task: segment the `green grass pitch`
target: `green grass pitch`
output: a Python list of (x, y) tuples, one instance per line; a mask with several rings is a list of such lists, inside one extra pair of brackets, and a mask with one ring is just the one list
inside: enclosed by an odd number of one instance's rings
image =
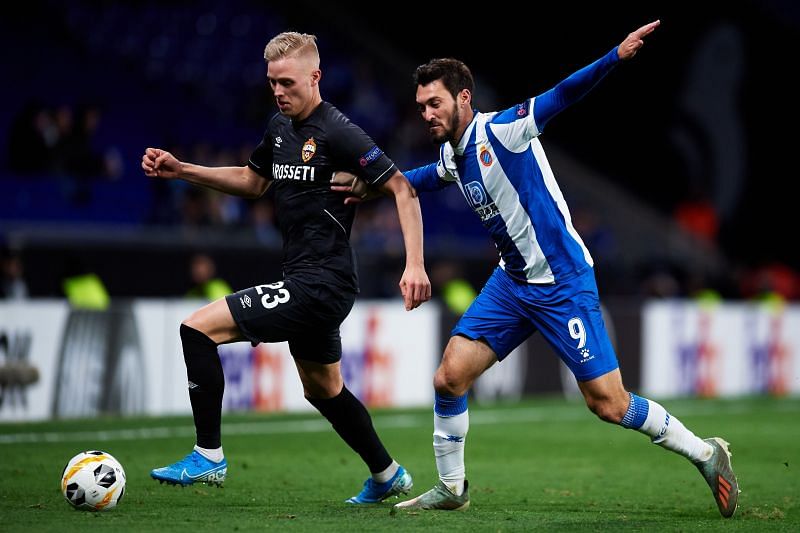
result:
[[(428, 512), (389, 514), (391, 503), (354, 507), (342, 502), (358, 492), (368, 472), (319, 415), (224, 415), (222, 440), (229, 463), (228, 479), (222, 489), (201, 485), (183, 488), (161, 485), (149, 478), (149, 470), (181, 458), (194, 444), (191, 418), (98, 419), (27, 424), (0, 424), (0, 531), (347, 531), (567, 531), (800, 531), (800, 399), (679, 400), (661, 402), (700, 436), (721, 436), (731, 442), (734, 466), (742, 491), (739, 508), (733, 519), (722, 519), (701, 476), (686, 460), (649, 443), (644, 435), (600, 422), (578, 401), (550, 398), (487, 406), (470, 405), (471, 426), (467, 441), (467, 472), (471, 485), (471, 508), (464, 513)], [(73, 510), (62, 497), (58, 484), (66, 460), (85, 448), (107, 450), (123, 464), (127, 475), (126, 495), (117, 508), (100, 514)], [(417, 410), (372, 410), (375, 424), (390, 453), (412, 473), (415, 483), (411, 495), (419, 495), (437, 480), (431, 444), (432, 419), (430, 409)]]

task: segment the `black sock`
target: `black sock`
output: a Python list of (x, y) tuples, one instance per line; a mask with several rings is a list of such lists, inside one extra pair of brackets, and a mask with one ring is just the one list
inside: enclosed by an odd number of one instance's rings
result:
[(217, 350), (217, 345), (206, 335), (184, 324), (180, 325), (180, 333), (189, 383), (189, 393), (197, 436), (197, 445), (203, 448), (215, 449), (221, 447), (221, 419), (222, 401), (224, 389), (224, 376), (221, 362)]
[(339, 435), (354, 451), (360, 455), (372, 473), (382, 472), (392, 464), (392, 459), (384, 447), (375, 431), (369, 414), (363, 404), (344, 386), (341, 393), (335, 397), (328, 399), (307, 399), (324, 417), (330, 421), (334, 429)]

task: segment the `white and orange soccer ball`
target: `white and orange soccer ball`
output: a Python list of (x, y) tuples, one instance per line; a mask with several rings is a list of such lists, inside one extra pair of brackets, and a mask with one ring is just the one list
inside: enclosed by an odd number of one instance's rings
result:
[(96, 511), (108, 510), (115, 507), (124, 495), (126, 480), (125, 472), (121, 464), (111, 455), (103, 451), (92, 450), (79, 453), (70, 460), (63, 471), (61, 482), (62, 493), (68, 502), (77, 509)]

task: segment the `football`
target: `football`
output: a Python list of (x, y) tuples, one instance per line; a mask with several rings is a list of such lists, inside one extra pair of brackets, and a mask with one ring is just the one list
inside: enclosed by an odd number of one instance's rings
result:
[(62, 492), (67, 501), (76, 509), (95, 511), (107, 510), (115, 507), (124, 495), (126, 480), (125, 472), (121, 464), (111, 455), (103, 451), (92, 450), (79, 453), (68, 462), (62, 474), (61, 485)]

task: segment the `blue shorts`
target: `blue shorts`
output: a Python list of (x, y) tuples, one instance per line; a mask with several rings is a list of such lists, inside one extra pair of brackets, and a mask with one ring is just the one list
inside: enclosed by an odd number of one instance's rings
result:
[(573, 373), (578, 381), (588, 381), (618, 368), (617, 358), (604, 325), (594, 273), (591, 269), (565, 282), (551, 285), (533, 285), (519, 282), (510, 277), (501, 267), (497, 267), (478, 296), (452, 330), (452, 335), (461, 335), (474, 340), (485, 339), (501, 361), (515, 348), (538, 330)]

